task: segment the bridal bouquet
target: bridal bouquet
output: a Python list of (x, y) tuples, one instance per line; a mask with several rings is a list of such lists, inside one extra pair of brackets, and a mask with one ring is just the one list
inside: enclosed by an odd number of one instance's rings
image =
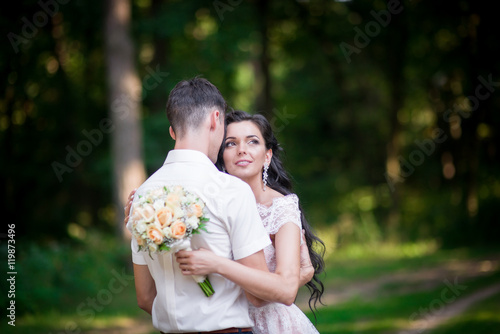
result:
[[(191, 238), (193, 234), (199, 234), (201, 229), (206, 231), (205, 224), (209, 219), (204, 217), (203, 212), (205, 204), (199, 197), (180, 186), (173, 186), (148, 191), (136, 201), (131, 208), (132, 214), (127, 225), (133, 236), (137, 241), (140, 251), (148, 251), (151, 258), (151, 253), (160, 253), (166, 251), (192, 250), (191, 245)], [(206, 276), (193, 275), (193, 279), (197, 282), (207, 297), (211, 296), (215, 292)]]

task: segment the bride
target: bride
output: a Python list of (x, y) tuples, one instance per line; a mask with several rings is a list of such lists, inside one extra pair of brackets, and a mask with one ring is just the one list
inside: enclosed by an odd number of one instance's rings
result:
[[(283, 167), (279, 157), (280, 147), (266, 118), (261, 115), (253, 115), (240, 111), (234, 111), (226, 115), (227, 133), (219, 154), (218, 167), (224, 171), (241, 179), (249, 184), (256, 198), (259, 213), (263, 223), (273, 242), (264, 251), (269, 270), (283, 277), (283, 284), (287, 284), (286, 276), (292, 272), (300, 275), (300, 286), (306, 285), (311, 293), (308, 306), (313, 310), (323, 294), (324, 287), (317, 274), (323, 271), (324, 263), (322, 258), (315, 250), (315, 244), (324, 247), (323, 242), (313, 234), (301, 210), (297, 195), (292, 193), (290, 179)], [(267, 303), (259, 307), (250, 306), (250, 315), (255, 324), (253, 331), (257, 334), (297, 333), (318, 333), (314, 326), (300, 309), (294, 304)], [(241, 270), (241, 265), (229, 259), (220, 257), (207, 250), (177, 252), (177, 261), (185, 275), (205, 275), (215, 273), (223, 276), (237, 284), (245, 274)]]

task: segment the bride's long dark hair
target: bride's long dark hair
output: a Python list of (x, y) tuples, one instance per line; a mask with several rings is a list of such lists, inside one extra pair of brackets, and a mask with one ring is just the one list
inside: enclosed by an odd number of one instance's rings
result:
[[(280, 154), (283, 150), (279, 144), (272, 130), (272, 126), (265, 117), (259, 114), (252, 115), (243, 111), (235, 110), (226, 114), (226, 127), (232, 123), (246, 121), (250, 121), (256, 125), (260, 130), (265, 140), (266, 149), (271, 149), (273, 154), (268, 171), (267, 186), (275, 190), (284, 195), (292, 194), (292, 182), (280, 159)], [(310, 258), (315, 272), (313, 278), (306, 284), (311, 294), (309, 301), (309, 307), (314, 314), (317, 302), (321, 303), (321, 298), (324, 291), (324, 286), (318, 275), (324, 271), (324, 262), (323, 258), (325, 246), (321, 239), (315, 235), (306, 219), (299, 200), (299, 207), (301, 214), (301, 221), (302, 227), (305, 231), (305, 238), (309, 253)], [(224, 163), (223, 158), (223, 154), (225, 145), (223, 143), (218, 155), (218, 159), (216, 164), (219, 170), (223, 170)]]

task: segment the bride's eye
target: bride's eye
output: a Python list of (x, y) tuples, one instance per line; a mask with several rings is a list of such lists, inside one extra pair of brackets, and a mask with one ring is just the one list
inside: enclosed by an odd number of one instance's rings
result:
[(253, 140), (252, 140), (248, 143), (253, 144), (254, 144), (258, 145), (259, 143), (259, 141), (255, 139)]
[(226, 149), (228, 147), (235, 146), (235, 143), (231, 141), (227, 142), (225, 144)]

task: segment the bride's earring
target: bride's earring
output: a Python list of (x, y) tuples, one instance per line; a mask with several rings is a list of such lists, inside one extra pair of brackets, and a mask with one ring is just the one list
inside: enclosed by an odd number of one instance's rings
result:
[(222, 172), (225, 173), (226, 173), (226, 170), (224, 166), (222, 166)]
[(269, 164), (267, 163), (264, 164), (263, 179), (263, 191), (265, 191), (266, 190), (268, 174), (267, 172), (269, 167)]

